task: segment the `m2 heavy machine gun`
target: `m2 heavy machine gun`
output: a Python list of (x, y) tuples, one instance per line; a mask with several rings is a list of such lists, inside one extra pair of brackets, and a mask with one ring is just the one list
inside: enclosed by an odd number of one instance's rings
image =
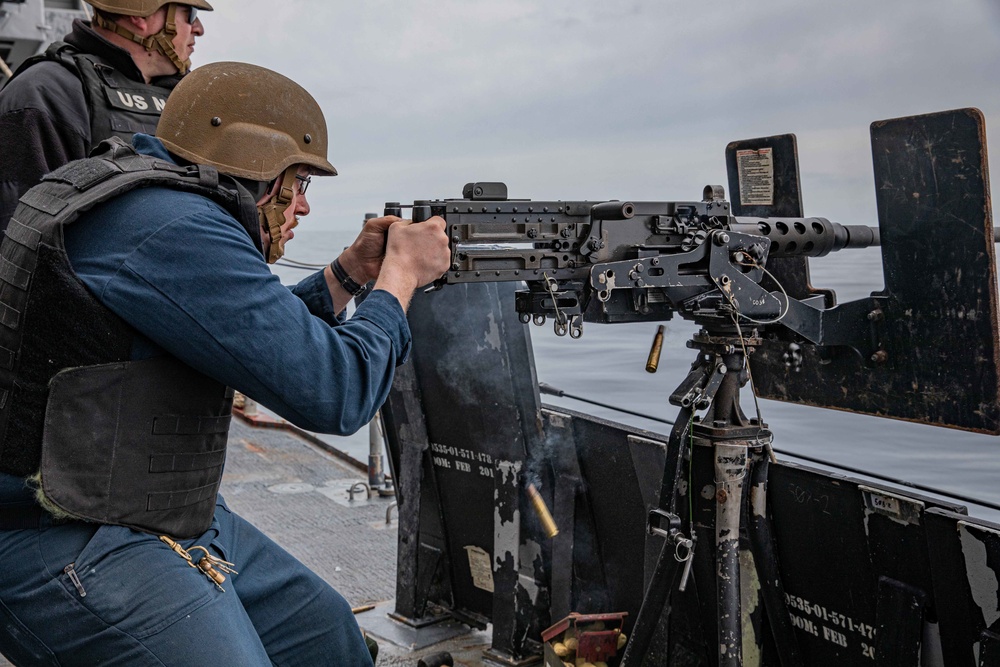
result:
[[(537, 201), (508, 199), (505, 183), (470, 183), (464, 187), (464, 199), (414, 202), (411, 217), (418, 222), (436, 214), (445, 218), (452, 241), (452, 269), (436, 285), (478, 282), (527, 281), (527, 289), (517, 292), (515, 304), (522, 322), (541, 325), (551, 317), (556, 335), (582, 337), (584, 320), (609, 323), (670, 320), (674, 313), (712, 329), (744, 321), (760, 324), (781, 324), (815, 344), (849, 344), (864, 352), (872, 346), (861, 328), (831, 317), (822, 297), (800, 301), (762, 286), (768, 257), (818, 257), (840, 249), (878, 245), (878, 230), (864, 226), (846, 226), (821, 218), (766, 218), (733, 216), (722, 186), (706, 186), (702, 201), (668, 202), (641, 202)], [(393, 201), (385, 206), (387, 214), (403, 214), (402, 207)]]
[[(634, 432), (626, 440), (639, 478), (639, 460), (658, 461), (663, 476), (642, 488), (649, 539), (633, 549), (649, 551), (639, 607), (621, 665), (654, 664), (735, 665), (913, 664), (920, 652), (941, 651), (947, 664), (971, 664), (968, 637), (948, 634), (943, 572), (933, 573), (933, 563), (946, 563), (926, 542), (932, 500), (907, 498), (857, 482), (846, 491), (822, 475), (806, 482), (773, 459), (770, 431), (759, 415), (748, 419), (740, 405), (740, 390), (752, 380), (756, 395), (992, 434), (1000, 433), (996, 274), (982, 115), (970, 109), (874, 123), (872, 129), (879, 228), (846, 225), (803, 215), (794, 135), (735, 142), (727, 148), (731, 203), (720, 186), (706, 187), (700, 200), (667, 202), (510, 200), (502, 183), (469, 183), (460, 199), (414, 201), (413, 220), (441, 215), (452, 241), (452, 268), (417, 305), (417, 318), (455, 317), (458, 311), (446, 301), (452, 285), (513, 282), (513, 305), (521, 324), (553, 322), (557, 335), (582, 336), (584, 323), (658, 322), (681, 316), (701, 327), (688, 345), (698, 353), (690, 371), (669, 399), (680, 411), (657, 459), (638, 445), (657, 440), (654, 434)], [(510, 587), (491, 580), (492, 610), (478, 613), (494, 621), (494, 660), (514, 665), (531, 653), (529, 636), (559, 611), (620, 611), (577, 608), (616, 596), (587, 593), (564, 581), (559, 568), (580, 568), (571, 533), (601, 538), (600, 522), (581, 532), (580, 515), (600, 516), (596, 506), (584, 511), (560, 490), (560, 480), (586, 478), (580, 444), (577, 468), (557, 461), (563, 418), (554, 418), (517, 395), (517, 380), (494, 383), (510, 397), (524, 457), (470, 455), (495, 465), (496, 540), (480, 565)], [(537, 478), (555, 489), (548, 496), (571, 524), (570, 546), (556, 538), (534, 565), (534, 597), (524, 595), (525, 564), (509, 563), (512, 549), (498, 545), (506, 523), (522, 523), (509, 509), (523, 507), (523, 487)], [(807, 258), (881, 244), (885, 289), (844, 305), (809, 284)], [(441, 539), (400, 548), (401, 577), (409, 588), (400, 619), (421, 615), (411, 595), (440, 599), (441, 569), (464, 569), (449, 543), (446, 499), (427, 500), (437, 510)], [(828, 591), (808, 564), (853, 559), (831, 533), (849, 534), (828, 511), (838, 506), (861, 512), (888, 520), (877, 540), (870, 531), (856, 582), (841, 581)], [(414, 428), (414, 407), (391, 397), (386, 417), (397, 434), (394, 462), (405, 506), (406, 455), (398, 451)], [(426, 406), (428, 391), (449, 391), (439, 382), (419, 379), (400, 380), (424, 392), (421, 424), (429, 450), (447, 455), (447, 430)], [(919, 568), (882, 564), (904, 542), (918, 551)], [(453, 577), (448, 595), (460, 617), (477, 619), (473, 603), (462, 603)], [(462, 392), (485, 398), (473, 377), (454, 377), (467, 366), (448, 371)], [(797, 507), (786, 507), (776, 486), (799, 489)], [(488, 316), (494, 343), (513, 323), (499, 325), (495, 311)], [(541, 587), (554, 602), (547, 620), (536, 592)], [(452, 463), (432, 456), (436, 473), (447, 476)], [(928, 623), (945, 635), (926, 646)], [(810, 501), (822, 493), (822, 514), (814, 518)], [(523, 361), (523, 351), (505, 356), (500, 367)], [(436, 352), (427, 369), (460, 350)], [(405, 215), (406, 206), (389, 202), (385, 213)], [(470, 576), (484, 577), (469, 551)], [(871, 546), (891, 533), (895, 547)], [(424, 560), (404, 566), (405, 551)], [(474, 432), (462, 431), (474, 452)], [(600, 486), (592, 475), (583, 485)]]

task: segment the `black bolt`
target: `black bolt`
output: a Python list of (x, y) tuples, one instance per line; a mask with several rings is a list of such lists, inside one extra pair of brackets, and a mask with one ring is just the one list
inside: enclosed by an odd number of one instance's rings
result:
[(221, 126), (222, 122), (221, 118), (216, 116), (211, 119), (211, 124), (216, 127)]

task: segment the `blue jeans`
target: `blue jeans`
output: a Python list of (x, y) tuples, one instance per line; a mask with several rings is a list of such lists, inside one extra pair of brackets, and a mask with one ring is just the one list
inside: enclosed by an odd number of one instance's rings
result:
[[(362, 635), (345, 598), (243, 518), (230, 511), (220, 498), (212, 528), (204, 535), (183, 545), (201, 544), (222, 559), (233, 562), (239, 574), (228, 576), (224, 592), (155, 537), (123, 527), (80, 523), (53, 525), (45, 520), (39, 529), (0, 531), (0, 650), (16, 665), (100, 665), (157, 666), (206, 664), (214, 667), (307, 666), (331, 665), (369, 667), (373, 665)], [(64, 570), (72, 562), (80, 588)]]

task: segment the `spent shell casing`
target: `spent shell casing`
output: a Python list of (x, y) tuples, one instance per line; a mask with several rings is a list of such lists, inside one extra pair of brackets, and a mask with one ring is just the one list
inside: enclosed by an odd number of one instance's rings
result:
[(534, 484), (529, 484), (527, 490), (534, 510), (541, 522), (546, 535), (550, 538), (554, 538), (559, 532), (558, 528), (544, 500), (541, 496)]
[(664, 325), (659, 325), (657, 332), (654, 337), (653, 343), (646, 364), (646, 371), (650, 373), (656, 373), (661, 355), (665, 329)]

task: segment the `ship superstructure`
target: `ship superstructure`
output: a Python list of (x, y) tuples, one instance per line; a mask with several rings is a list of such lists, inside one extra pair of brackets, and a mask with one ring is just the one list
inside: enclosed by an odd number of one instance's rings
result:
[(86, 4), (80, 0), (11, 0), (0, 2), (0, 85), (6, 81), (14, 70), (26, 59), (42, 51), (51, 42), (59, 39), (70, 31), (73, 19), (88, 17)]

